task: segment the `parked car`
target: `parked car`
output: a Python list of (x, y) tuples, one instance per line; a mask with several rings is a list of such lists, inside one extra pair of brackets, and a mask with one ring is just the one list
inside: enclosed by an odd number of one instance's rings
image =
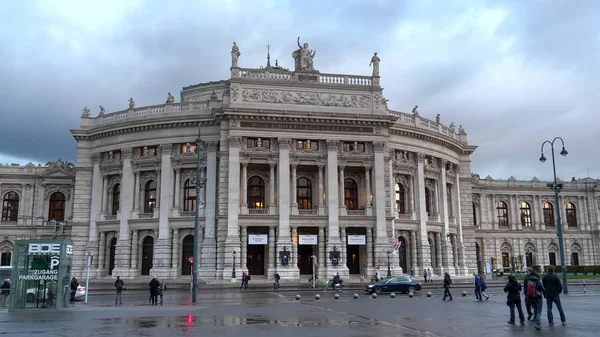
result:
[[(43, 289), (38, 290), (38, 289), (34, 287), (32, 288), (28, 288), (26, 298), (26, 302), (32, 303), (31, 302), (36, 302), (36, 292), (38, 293), (37, 296), (39, 296), (40, 302), (44, 302), (48, 299), (49, 293), (48, 289), (47, 288), (45, 294)], [(80, 285), (77, 289), (75, 296), (75, 300), (80, 300), (85, 297), (86, 292), (86, 288)], [(42, 298), (44, 297), (44, 294), (47, 298)]]
[(397, 277), (394, 277), (384, 280), (378, 282), (374, 282), (366, 286), (365, 291), (371, 294), (372, 293), (380, 294), (384, 292), (394, 292), (405, 293), (419, 291), (421, 290), (421, 281), (414, 280), (407, 276), (401, 276)]

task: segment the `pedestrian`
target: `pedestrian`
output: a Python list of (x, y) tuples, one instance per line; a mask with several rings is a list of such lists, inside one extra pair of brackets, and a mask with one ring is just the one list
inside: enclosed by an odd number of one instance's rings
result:
[(476, 301), (482, 301), (481, 292), (481, 278), (475, 273), (473, 273), (474, 279), (474, 292), (476, 297)]
[(11, 284), (10, 279), (5, 279), (2, 285), (0, 286), (2, 298), (2, 306), (6, 308), (8, 297), (10, 294), (10, 290)]
[(427, 269), (424, 269), (424, 273), (423, 274), (424, 278), (424, 282), (427, 283), (427, 278), (428, 274)]
[(415, 273), (414, 266), (411, 265), (410, 270), (410, 275), (413, 279), (415, 277)]
[(529, 297), (533, 307), (534, 315), (535, 326), (536, 330), (540, 330), (540, 318), (542, 309), (543, 301), (543, 296), (545, 296), (545, 290), (544, 286), (542, 282), (539, 278), (539, 275), (536, 271), (532, 270), (528, 278), (526, 292), (528, 297)]
[(527, 292), (528, 278), (530, 275), (532, 269), (530, 268), (529, 268), (526, 273), (523, 283), (523, 288), (525, 306), (527, 313), (528, 317), (527, 318), (528, 322), (533, 320), (533, 307), (531, 301), (531, 299), (527, 296)]
[(278, 290), (279, 289), (279, 285), (280, 275), (277, 273), (275, 273), (274, 278), (275, 279), (274, 284), (274, 289)]
[(520, 292), (522, 288), (520, 283), (516, 279), (513, 275), (508, 275), (508, 282), (504, 288), (504, 292), (507, 293), (507, 304), (510, 309), (510, 319), (507, 323), (515, 325), (515, 307), (517, 308), (521, 325), (524, 325), (525, 319), (521, 304)]
[(449, 273), (446, 272), (444, 276), (443, 284), (444, 290), (444, 294), (443, 301), (445, 301), (447, 296), (448, 298), (449, 296), (449, 301), (452, 301), (453, 299), (450, 290), (451, 284), (452, 286), (452, 281), (450, 276)]
[(246, 290), (248, 287), (248, 282), (250, 278), (250, 276), (245, 273), (247, 272), (243, 272), (242, 276), (242, 280), (241, 284), (240, 289), (244, 288)]
[(360, 279), (360, 283), (363, 284), (365, 279), (364, 274), (361, 274)]
[(152, 280), (149, 282), (150, 300), (150, 305), (155, 306), (157, 305), (160, 282), (158, 280), (156, 276), (154, 276)]
[(547, 306), (547, 311), (548, 321), (550, 326), (554, 325), (553, 320), (552, 305), (555, 304), (559, 312), (562, 324), (562, 325), (566, 325), (566, 320), (560, 299), (560, 295), (562, 292), (562, 285), (560, 280), (556, 274), (554, 274), (554, 269), (549, 266), (547, 274), (543, 277), (542, 282), (545, 289), (546, 300)]
[(482, 296), (486, 298), (486, 301), (488, 301), (490, 296), (485, 293), (485, 291), (487, 288), (487, 287), (484, 276), (483, 275), (479, 274), (481, 294), (480, 297)]
[(163, 305), (164, 293), (167, 289), (167, 288), (163, 281), (160, 281), (159, 288), (158, 287), (158, 292), (160, 300), (160, 304), (161, 306)]
[(433, 279), (432, 276), (433, 276), (431, 268), (429, 268), (427, 272), (428, 278), (430, 283), (433, 283)]
[(76, 278), (74, 277), (73, 277), (70, 284), (70, 304), (74, 304), (75, 302), (75, 297), (79, 284)]
[(116, 295), (115, 304), (122, 305), (122, 292), (125, 288), (125, 285), (123, 280), (119, 278), (121, 277), (117, 275), (115, 283)]

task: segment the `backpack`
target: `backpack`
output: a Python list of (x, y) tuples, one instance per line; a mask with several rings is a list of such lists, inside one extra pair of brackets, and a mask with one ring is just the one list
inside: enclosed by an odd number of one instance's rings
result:
[(538, 290), (538, 288), (537, 283), (540, 282), (536, 280), (535, 282), (531, 280), (528, 280), (527, 288), (526, 293), (527, 297), (536, 298), (542, 297), (542, 295), (541, 291)]

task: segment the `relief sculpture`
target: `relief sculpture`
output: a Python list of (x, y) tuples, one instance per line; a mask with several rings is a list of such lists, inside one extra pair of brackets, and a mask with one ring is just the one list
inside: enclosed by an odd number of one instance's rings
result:
[(295, 104), (306, 105), (327, 106), (365, 108), (371, 108), (371, 98), (367, 95), (328, 94), (309, 92), (297, 92), (253, 89), (243, 89), (242, 96), (243, 101), (250, 102), (278, 103), (285, 104)]

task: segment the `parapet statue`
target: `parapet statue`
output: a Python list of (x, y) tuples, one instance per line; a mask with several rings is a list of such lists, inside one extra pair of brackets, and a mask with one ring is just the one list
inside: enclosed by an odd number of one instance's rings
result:
[(131, 99), (130, 97), (129, 102), (129, 109), (134, 109), (135, 105), (135, 103), (132, 97)]
[(101, 105), (99, 106), (100, 110), (99, 116), (104, 116), (105, 112), (105, 108)]
[(241, 54), (239, 48), (240, 47), (236, 45), (236, 42), (233, 42), (232, 50), (231, 51), (232, 63), (231, 67), (238, 67), (238, 59)]
[(167, 104), (171, 104), (174, 103), (174, 97), (169, 91), (168, 93), (168, 97), (166, 102)]
[(302, 70), (314, 70), (314, 64), (313, 59), (316, 53), (315, 51), (309, 49), (308, 43), (304, 43), (303, 45), (300, 45), (300, 38), (299, 36), (297, 42), (299, 49), (294, 51), (292, 56), (295, 60), (295, 71)]
[(412, 109), (412, 113), (415, 115), (413, 116), (419, 116), (418, 109), (418, 105), (414, 105), (416, 106)]
[(84, 107), (82, 111), (83, 111), (82, 114), (81, 118), (82, 117), (89, 117), (90, 115), (90, 109), (89, 109), (86, 107)]
[(436, 123), (439, 124), (440, 124), (441, 117), (440, 114), (437, 114), (436, 117)]
[(371, 59), (369, 66), (373, 65), (373, 71), (372, 76), (375, 77), (379, 77), (379, 68), (380, 58), (378, 57), (376, 51)]
[(462, 135), (466, 135), (466, 133), (462, 125), (460, 125), (459, 128), (458, 133)]

